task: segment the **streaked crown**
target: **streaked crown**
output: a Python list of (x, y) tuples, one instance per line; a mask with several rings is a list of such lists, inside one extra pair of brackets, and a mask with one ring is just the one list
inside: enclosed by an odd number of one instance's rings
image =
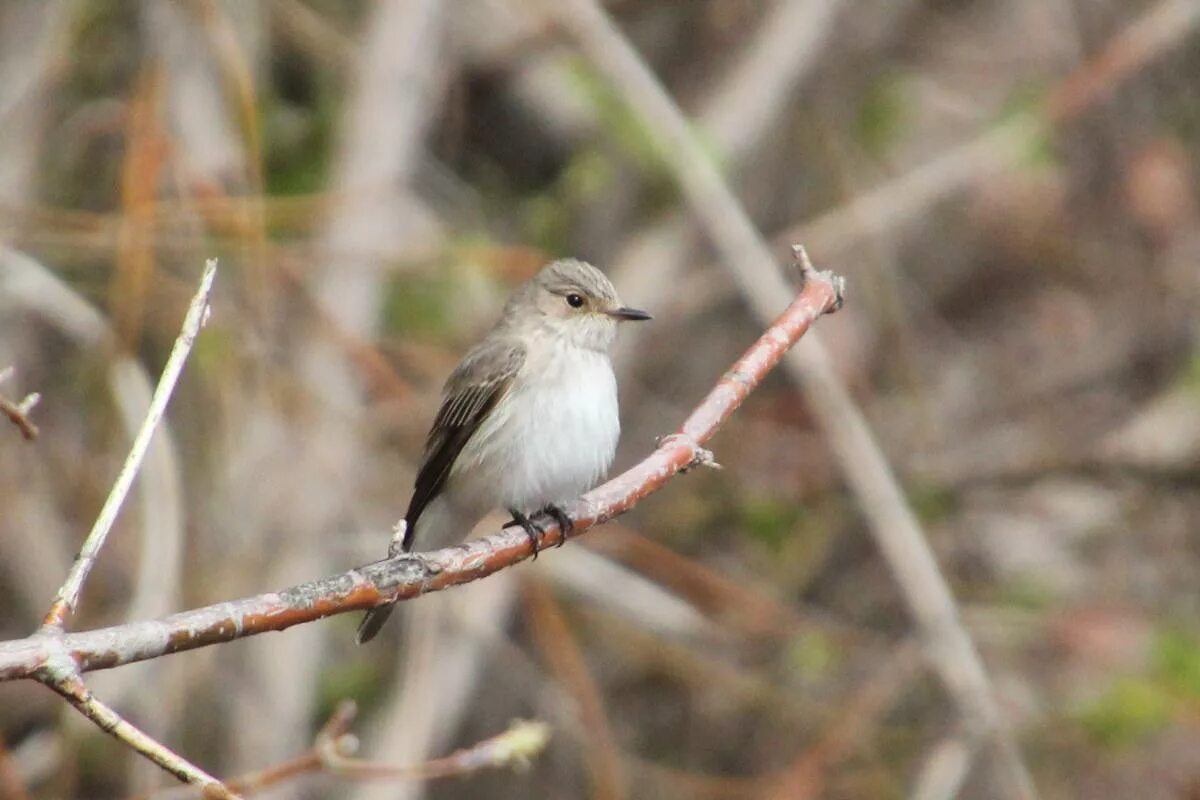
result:
[(561, 259), (553, 262), (541, 270), (533, 280), (535, 284), (556, 295), (565, 296), (573, 292), (579, 294), (605, 308), (621, 305), (614, 285), (602, 272), (589, 263), (575, 259)]
[(514, 292), (506, 305), (500, 325), (507, 328), (527, 331), (531, 334), (548, 333), (582, 348), (606, 352), (612, 345), (618, 322), (650, 319), (650, 314), (623, 306), (611, 281), (600, 271), (588, 263), (574, 259), (560, 259), (546, 266), (534, 278)]

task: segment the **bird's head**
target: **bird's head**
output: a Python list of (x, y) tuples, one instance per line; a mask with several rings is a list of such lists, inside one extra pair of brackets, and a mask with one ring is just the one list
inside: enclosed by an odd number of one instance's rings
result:
[[(619, 322), (652, 319), (648, 313), (622, 304), (612, 283), (603, 273), (588, 263), (573, 259), (562, 259), (553, 262), (544, 268), (509, 301), (506, 317), (530, 319), (533, 324), (544, 327), (565, 338), (575, 346), (605, 352), (611, 349)], [(515, 304), (524, 308), (511, 308)]]

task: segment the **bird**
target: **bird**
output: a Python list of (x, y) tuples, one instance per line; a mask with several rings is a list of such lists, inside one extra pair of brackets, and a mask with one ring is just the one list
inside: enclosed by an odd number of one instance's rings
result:
[[(652, 319), (647, 312), (623, 305), (612, 282), (599, 269), (582, 260), (566, 258), (551, 262), (510, 295), (496, 324), (464, 357), (445, 382), (438, 411), (428, 435), (399, 542), (393, 542), (389, 557), (410, 552), (417, 538), (440, 547), (463, 536), (488, 512), (503, 508), (513, 519), (503, 527), (521, 526), (533, 542), (535, 558), (543, 527), (538, 518), (554, 519), (565, 533), (573, 526), (563, 506), (603, 478), (612, 462), (620, 432), (617, 387), (610, 356), (620, 323)], [(375, 637), (395, 606), (387, 603), (367, 611), (356, 634), (360, 645)]]

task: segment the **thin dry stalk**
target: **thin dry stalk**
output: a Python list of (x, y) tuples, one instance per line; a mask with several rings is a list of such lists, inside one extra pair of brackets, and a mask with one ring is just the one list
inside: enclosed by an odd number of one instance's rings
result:
[(218, 780), (143, 732), (93, 695), (83, 682), (70, 658), (64, 656), (49, 663), (39, 673), (39, 679), (67, 700), (70, 704), (102, 730), (125, 744), (180, 780), (201, 787), (204, 797), (222, 800), (239, 800), (239, 796), (227, 788)]
[(515, 720), (506, 731), (468, 748), (462, 749), (443, 757), (429, 760), (413, 765), (398, 765), (352, 758), (346, 751), (351, 749), (345, 739), (318, 742), (317, 749), (323, 769), (339, 777), (361, 780), (402, 780), (423, 781), (451, 777), (462, 777), (484, 769), (525, 768), (531, 760), (541, 753), (549, 742), (550, 728), (542, 722)]
[(78, 662), (63, 648), (63, 628), (69, 614), (75, 610), (83, 584), (100, 551), (141, 464), (195, 339), (207, 318), (209, 298), (218, 263), (209, 259), (203, 272), (199, 288), (188, 309), (182, 328), (125, 463), (82, 549), (49, 611), (39, 632), (25, 641), (40, 642), (44, 657), (29, 677), (37, 679), (61, 695), (82, 714), (103, 730), (176, 777), (202, 787), (206, 797), (231, 798), (237, 797), (214, 778), (122, 718), (115, 710), (98, 700), (84, 684)]
[(61, 632), (69, 615), (75, 610), (82, 587), (102, 548), (142, 462), (156, 427), (162, 416), (197, 335), (207, 318), (209, 298), (217, 267), (217, 259), (210, 259), (206, 264), (198, 289), (189, 306), (181, 332), (175, 343), (154, 393), (144, 422), (136, 437), (120, 473), (74, 563), (43, 621), (46, 632)]
[[(550, 727), (541, 722), (514, 720), (504, 732), (442, 757), (407, 766), (353, 758), (359, 740), (348, 729), (358, 713), (354, 701), (342, 701), (319, 731), (310, 749), (287, 761), (247, 775), (225, 781), (224, 786), (231, 792), (244, 797), (273, 788), (307, 774), (323, 773), (347, 780), (368, 781), (422, 781), (464, 776), (487, 769), (524, 769), (544, 750), (550, 739)], [(194, 797), (197, 791), (194, 787), (177, 787), (133, 799), (140, 800)]]

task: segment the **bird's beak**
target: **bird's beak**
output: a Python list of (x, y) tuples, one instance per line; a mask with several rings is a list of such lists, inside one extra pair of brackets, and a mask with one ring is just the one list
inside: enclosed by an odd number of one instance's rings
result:
[(652, 316), (647, 312), (633, 308), (627, 307), (619, 307), (607, 311), (606, 314), (620, 321), (640, 321), (651, 320)]

